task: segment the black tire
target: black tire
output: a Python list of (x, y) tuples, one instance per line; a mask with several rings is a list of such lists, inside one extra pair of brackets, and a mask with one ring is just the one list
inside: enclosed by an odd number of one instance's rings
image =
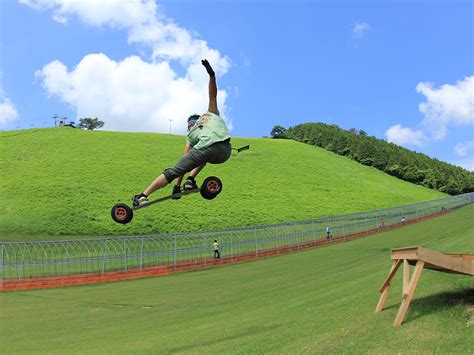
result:
[(215, 198), (222, 190), (223, 185), (220, 179), (214, 176), (210, 176), (205, 179), (202, 184), (200, 190), (201, 196), (206, 199), (210, 200)]
[(119, 204), (114, 205), (111, 211), (111, 215), (113, 220), (118, 223), (125, 224), (129, 223), (133, 218), (133, 211), (130, 207), (123, 203), (119, 203)]

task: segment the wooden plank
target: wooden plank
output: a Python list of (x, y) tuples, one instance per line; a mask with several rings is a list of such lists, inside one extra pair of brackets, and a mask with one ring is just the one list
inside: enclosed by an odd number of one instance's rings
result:
[(454, 257), (458, 257), (461, 258), (465, 260), (474, 262), (474, 254), (456, 254), (446, 253), (444, 254), (450, 256)]
[(404, 248), (400, 248), (392, 249), (391, 258), (393, 260), (406, 259), (413, 265), (417, 260), (421, 260), (425, 262), (425, 268), (429, 268), (438, 271), (465, 274), (474, 276), (474, 255), (470, 254), (445, 254), (421, 247), (408, 247)]
[(412, 299), (415, 292), (416, 288), (418, 282), (425, 263), (423, 261), (419, 261), (416, 265), (408, 287), (407, 293), (403, 295), (403, 299), (396, 317), (394, 323), (395, 326), (399, 326), (403, 323), (404, 318)]
[(463, 274), (474, 275), (474, 263), (466, 259), (444, 254), (431, 250), (423, 248), (419, 248), (419, 252), (420, 260), (423, 260), (429, 266), (433, 265), (436, 268), (440, 268), (437, 270), (443, 269), (449, 272), (455, 272)]
[(418, 258), (418, 253), (419, 247), (413, 247), (400, 248), (392, 249), (391, 252), (391, 259), (394, 260), (404, 259), (413, 260), (417, 260)]
[(391, 269), (387, 277), (379, 291), (382, 292), (375, 310), (375, 313), (379, 313), (383, 310), (384, 304), (388, 296), (391, 283), (391, 282), (399, 267), (401, 263), (400, 259), (397, 261), (393, 261), (392, 264)]
[(410, 274), (410, 268), (409, 270), (410, 265), (408, 261), (407, 259), (403, 260), (403, 278), (402, 297), (407, 292), (409, 284)]
[(402, 260), (395, 260), (397, 261), (393, 261), (391, 269), (387, 277), (384, 281), (382, 285), (379, 290), (379, 292), (383, 292), (383, 291), (386, 287), (390, 285), (393, 278), (402, 262)]

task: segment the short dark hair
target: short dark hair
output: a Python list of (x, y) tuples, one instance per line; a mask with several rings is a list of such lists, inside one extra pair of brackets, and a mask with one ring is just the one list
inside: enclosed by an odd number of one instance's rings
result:
[(193, 114), (189, 116), (187, 122), (188, 120), (188, 122), (192, 120), (196, 120), (200, 118), (200, 115), (196, 114)]

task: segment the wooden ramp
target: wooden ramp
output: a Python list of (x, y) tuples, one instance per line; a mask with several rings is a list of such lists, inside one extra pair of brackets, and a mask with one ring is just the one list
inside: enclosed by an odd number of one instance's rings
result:
[[(399, 267), (403, 262), (403, 285), (402, 302), (394, 322), (394, 326), (400, 326), (402, 323), (409, 306), (412, 299), (423, 268), (427, 268), (436, 271), (474, 276), (474, 254), (446, 254), (440, 253), (424, 248), (415, 246), (411, 247), (392, 249), (391, 252), (392, 266), (387, 277), (380, 288), (381, 295), (375, 311), (377, 313), (381, 312), (388, 295), (391, 283)], [(415, 265), (414, 270), (410, 278), (410, 265)]]

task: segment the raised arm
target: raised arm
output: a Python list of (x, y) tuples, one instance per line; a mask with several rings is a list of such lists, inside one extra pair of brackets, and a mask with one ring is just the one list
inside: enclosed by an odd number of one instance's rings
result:
[(210, 77), (209, 78), (209, 102), (208, 111), (216, 114), (219, 115), (219, 111), (217, 105), (217, 86), (216, 82), (215, 73), (212, 68), (208, 61), (205, 59), (201, 61), (201, 62), (206, 69)]

